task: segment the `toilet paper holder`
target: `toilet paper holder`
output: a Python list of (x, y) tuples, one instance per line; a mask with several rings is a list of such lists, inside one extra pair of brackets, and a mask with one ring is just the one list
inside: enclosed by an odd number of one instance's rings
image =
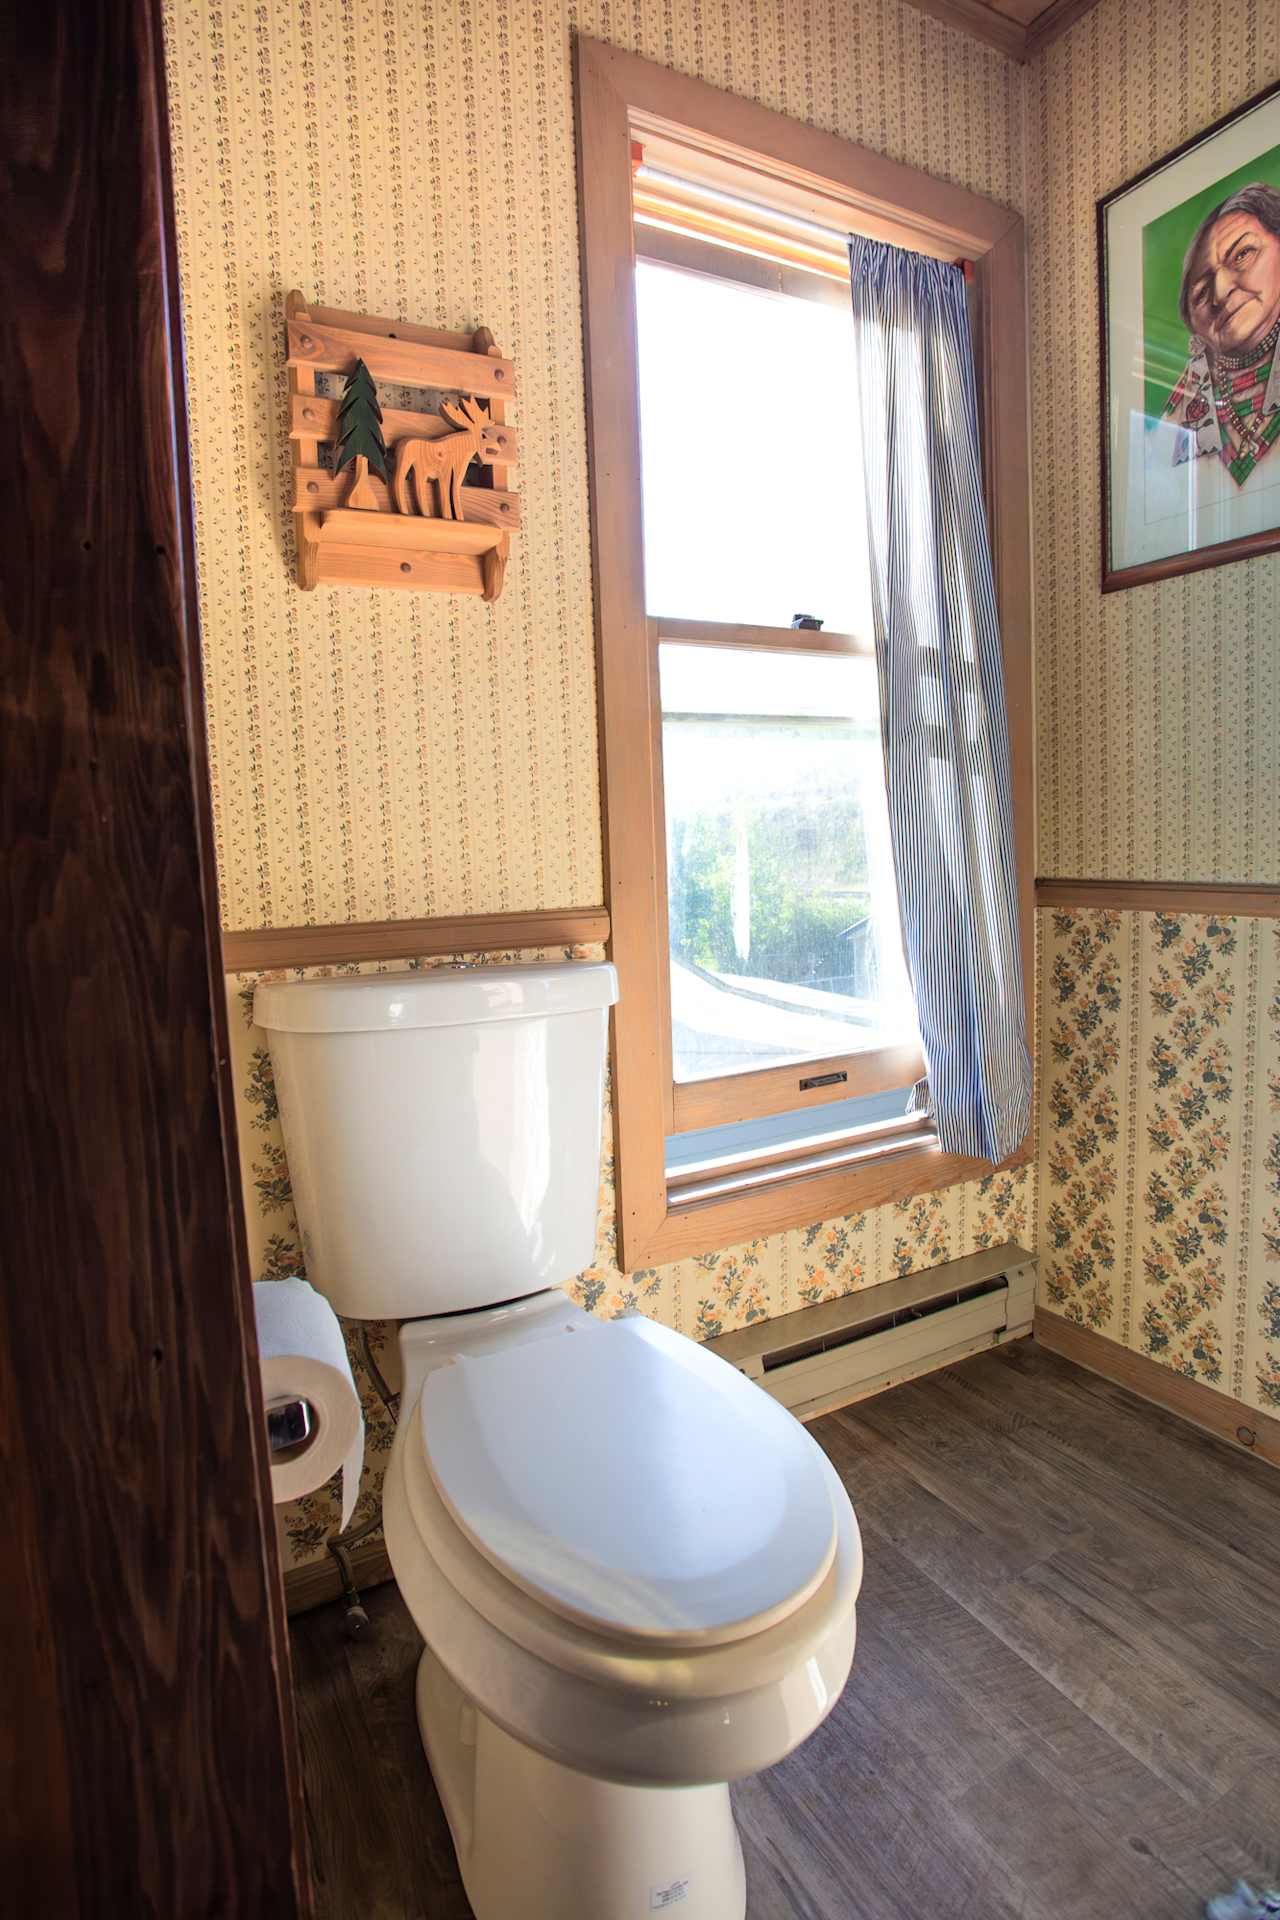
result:
[(284, 1398), (268, 1402), (265, 1410), (269, 1448), (273, 1457), (301, 1453), (311, 1440), (316, 1425), (314, 1409), (307, 1400), (300, 1398)]

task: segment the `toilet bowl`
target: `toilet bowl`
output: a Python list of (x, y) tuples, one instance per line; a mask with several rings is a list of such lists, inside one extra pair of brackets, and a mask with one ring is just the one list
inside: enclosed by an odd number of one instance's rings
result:
[[(419, 1724), (477, 1920), (545, 1920), (579, 1911), (604, 1920), (678, 1908), (686, 1920), (739, 1920), (746, 1907), (740, 1853), (729, 1807), (728, 1782), (775, 1763), (809, 1735), (839, 1696), (852, 1660), (862, 1550), (848, 1497), (822, 1452), (790, 1415), (725, 1363), (679, 1335), (640, 1319), (602, 1324), (553, 1291), (500, 1309), (406, 1324), (401, 1335), (404, 1386), (397, 1435), (384, 1487), (384, 1525), (395, 1578), (426, 1643), (418, 1680)], [(644, 1516), (628, 1511), (643, 1488)]]
[(259, 983), (254, 1018), (266, 1030), (308, 1276), (343, 1316), (400, 1320), (403, 1390), (382, 1502), (393, 1574), (425, 1641), (416, 1688), (419, 1723), (476, 1920), (622, 1920), (672, 1909), (684, 1920), (740, 1920), (746, 1906), (742, 1862), (727, 1784), (779, 1761), (814, 1730), (838, 1698), (851, 1664), (862, 1551), (848, 1495), (820, 1450), (790, 1413), (729, 1365), (681, 1335), (637, 1316), (605, 1323), (575, 1307), (560, 1286), (593, 1258), (608, 1008), (618, 986), (611, 965), (565, 962)]

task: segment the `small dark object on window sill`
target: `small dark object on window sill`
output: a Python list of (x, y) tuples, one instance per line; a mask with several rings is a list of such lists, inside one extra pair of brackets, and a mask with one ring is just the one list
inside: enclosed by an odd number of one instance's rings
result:
[(793, 630), (808, 630), (817, 631), (822, 629), (823, 620), (810, 614), (797, 613), (793, 615), (790, 625)]

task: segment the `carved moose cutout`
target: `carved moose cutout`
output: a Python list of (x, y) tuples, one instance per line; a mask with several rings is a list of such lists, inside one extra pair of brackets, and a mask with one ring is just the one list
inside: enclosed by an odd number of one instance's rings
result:
[(439, 411), (458, 430), (435, 439), (412, 437), (398, 441), (395, 451), (393, 494), (398, 511), (407, 515), (415, 510), (411, 500), (411, 481), (418, 514), (431, 515), (430, 482), (435, 481), (441, 518), (464, 520), (462, 497), (463, 476), (491, 426), (490, 417), (473, 396), (463, 396), (459, 403), (443, 402)]

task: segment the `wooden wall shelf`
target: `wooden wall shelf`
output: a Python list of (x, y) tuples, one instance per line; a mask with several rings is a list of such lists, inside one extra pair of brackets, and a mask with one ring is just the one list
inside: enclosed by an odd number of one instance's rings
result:
[[(502, 592), (512, 532), (520, 527), (520, 501), (507, 485), (518, 447), (505, 415), (515, 384), (515, 368), (499, 352), (488, 329), (453, 332), (308, 304), (296, 290), (286, 300), (287, 357), (299, 586), (308, 590), (323, 585), (383, 586), (467, 593), (492, 601)], [(366, 471), (364, 459), (336, 473), (321, 459), (320, 446), (339, 440), (341, 400), (316, 392), (317, 375), (351, 376), (361, 362), (372, 379), (439, 395), (442, 410), (386, 408), (378, 416), (387, 458), (386, 480)], [(476, 460), (488, 484), (461, 485), (461, 473)]]

